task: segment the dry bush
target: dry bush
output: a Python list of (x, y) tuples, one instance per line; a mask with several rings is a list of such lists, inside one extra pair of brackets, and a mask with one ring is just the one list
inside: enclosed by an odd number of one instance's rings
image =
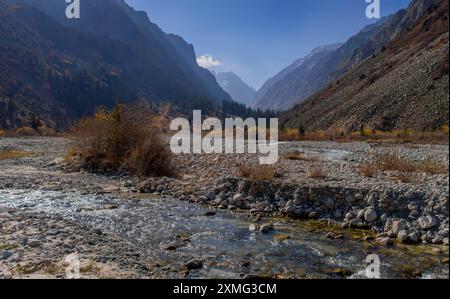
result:
[(74, 152), (78, 152), (80, 159), (80, 166), (87, 169), (95, 171), (118, 171), (125, 170), (134, 174), (145, 175), (160, 176), (172, 175), (171, 160), (172, 156), (168, 144), (165, 143), (158, 130), (152, 126), (151, 118), (139, 114), (135, 110), (117, 106), (112, 112), (101, 109), (96, 112), (94, 116), (81, 120), (73, 129), (76, 141), (75, 149), (70, 150), (67, 157), (75, 156)]
[(374, 163), (378, 168), (379, 170), (384, 171), (410, 172), (417, 172), (417, 163), (409, 159), (400, 157), (398, 154), (389, 153), (391, 154), (381, 155), (376, 158)]
[(421, 172), (427, 173), (435, 175), (440, 174), (447, 174), (448, 172), (447, 165), (443, 163), (437, 163), (430, 159), (426, 159), (420, 163), (418, 167)]
[(14, 132), (15, 137), (16, 136), (21, 137), (34, 137), (39, 136), (39, 132), (30, 127), (23, 127), (18, 129)]
[(48, 137), (55, 136), (56, 134), (55, 130), (52, 129), (45, 126), (41, 126), (37, 128), (37, 131), (40, 136), (44, 136)]
[(402, 183), (412, 183), (413, 181), (413, 176), (409, 173), (402, 172), (397, 174), (396, 174), (392, 176), (392, 178)]
[(367, 177), (371, 178), (377, 175), (378, 171), (377, 166), (372, 163), (368, 163), (360, 165), (359, 169), (359, 173), (364, 176)]
[(324, 179), (328, 176), (324, 168), (321, 164), (315, 163), (311, 165), (308, 168), (307, 176), (310, 178), (315, 179)]
[[(375, 158), (374, 162), (366, 165), (373, 165), (373, 168), (379, 171), (388, 171), (397, 172), (401, 174), (401, 176), (405, 177), (412, 173), (426, 173), (435, 175), (438, 174), (444, 174), (448, 173), (448, 168), (446, 164), (442, 163), (436, 162), (429, 158), (419, 163), (409, 159), (400, 157), (398, 154), (391, 153), (386, 155), (381, 155)], [(410, 182), (410, 179), (404, 179), (405, 182)]]
[(237, 166), (237, 175), (240, 177), (245, 178), (255, 183), (272, 181), (276, 176), (276, 169), (272, 166), (256, 164), (257, 165), (241, 164)]
[(303, 154), (298, 151), (299, 150), (295, 150), (285, 154), (282, 158), (286, 160), (301, 161), (318, 162), (320, 161), (320, 157), (313, 155), (307, 154)]
[(5, 137), (6, 137), (6, 132), (5, 131), (0, 129), (0, 138)]
[(290, 152), (289, 152), (284, 155), (283, 156), (282, 158), (286, 160), (303, 160), (303, 156), (299, 151), (295, 150)]

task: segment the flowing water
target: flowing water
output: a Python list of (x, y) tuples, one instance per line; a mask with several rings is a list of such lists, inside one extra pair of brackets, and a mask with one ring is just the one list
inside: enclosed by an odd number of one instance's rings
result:
[[(354, 239), (362, 236), (363, 231), (343, 231), (345, 238), (341, 240), (329, 240), (324, 237), (326, 230), (316, 222), (291, 221), (278, 219), (264, 219), (275, 223), (276, 230), (268, 235), (249, 231), (250, 222), (241, 214), (222, 211), (213, 216), (205, 216), (207, 209), (199, 205), (172, 199), (143, 198), (138, 200), (127, 200), (110, 195), (85, 195), (74, 193), (56, 191), (0, 189), (0, 209), (27, 210), (55, 215), (120, 236), (141, 249), (158, 265), (172, 269), (172, 275), (169, 271), (168, 277), (178, 277), (175, 269), (181, 269), (184, 261), (197, 257), (207, 262), (202, 270), (191, 272), (188, 278), (238, 278), (246, 274), (255, 274), (261, 276), (287, 278), (296, 278), (365, 277), (366, 257), (370, 254), (378, 254), (381, 262), (381, 278), (410, 278), (414, 275), (425, 277), (445, 277), (445, 267), (439, 266), (429, 270), (434, 266), (440, 265), (441, 257), (434, 255), (428, 247), (405, 247), (390, 249), (374, 246)], [(171, 246), (177, 250), (166, 250)]]

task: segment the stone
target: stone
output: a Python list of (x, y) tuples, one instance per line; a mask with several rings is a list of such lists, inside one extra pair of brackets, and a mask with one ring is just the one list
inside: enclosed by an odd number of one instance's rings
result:
[(251, 231), (255, 231), (259, 230), (259, 228), (257, 224), (252, 224), (249, 226), (249, 230)]
[(325, 203), (325, 206), (329, 209), (333, 209), (334, 205), (334, 200), (330, 198), (328, 198)]
[(233, 197), (233, 201), (239, 201), (244, 199), (244, 198), (243, 194), (235, 194)]
[(359, 210), (357, 214), (357, 218), (363, 219), (365, 214), (366, 210), (362, 209), (363, 210)]
[(355, 195), (355, 199), (359, 201), (363, 200), (364, 199), (364, 195), (360, 193), (358, 193)]
[(408, 235), (408, 239), (411, 243), (415, 244), (419, 242), (419, 237), (417, 233), (415, 232), (412, 233)]
[(267, 233), (273, 231), (274, 227), (273, 228), (273, 224), (269, 223), (271, 224), (265, 224), (261, 225), (260, 230), (259, 228), (260, 232), (265, 233)]
[(0, 256), (0, 260), (6, 260), (10, 258), (13, 254), (13, 253), (9, 251), (5, 251), (1, 253)]
[(408, 235), (407, 231), (403, 230), (398, 233), (398, 238), (397, 236), (398, 241), (402, 243), (406, 243), (408, 239)]
[(340, 210), (336, 210), (334, 213), (334, 217), (337, 219), (341, 219), (342, 217), (342, 212)]
[(205, 196), (199, 196), (198, 198), (198, 202), (203, 202), (204, 203), (208, 202), (208, 198)]
[(424, 216), (419, 218), (418, 221), (419, 224), (422, 229), (427, 230), (434, 228), (437, 224), (437, 219), (435, 216), (429, 215), (428, 216)]
[(371, 208), (370, 208), (365, 212), (364, 217), (365, 221), (369, 222), (367, 223), (371, 223), (375, 221), (377, 221), (376, 220), (378, 216), (375, 210)]
[(131, 181), (128, 181), (124, 182), (123, 186), (126, 188), (129, 188), (133, 186), (133, 183)]
[(216, 195), (216, 193), (212, 191), (210, 191), (206, 196), (209, 201), (211, 201), (215, 199)]
[(404, 222), (400, 221), (394, 221), (392, 225), (392, 232), (394, 235), (398, 235), (399, 232), (406, 229), (406, 226)]
[(199, 269), (203, 267), (203, 261), (197, 259), (193, 259), (189, 261), (188, 261), (185, 266), (189, 269), (187, 270), (192, 270)]
[(379, 244), (383, 246), (391, 246), (395, 243), (392, 240), (392, 239), (385, 237), (381, 237), (383, 238), (378, 238), (377, 237), (376, 242)]
[(319, 215), (317, 212), (313, 211), (314, 212), (310, 212), (308, 216), (310, 219), (318, 219)]

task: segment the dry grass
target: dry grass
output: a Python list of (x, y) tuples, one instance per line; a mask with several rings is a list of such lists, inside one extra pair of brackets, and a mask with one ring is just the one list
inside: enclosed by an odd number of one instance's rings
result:
[(402, 183), (412, 183), (414, 182), (413, 177), (411, 173), (407, 173), (401, 172), (403, 173), (398, 173), (392, 176), (393, 179), (398, 181)]
[(430, 159), (426, 159), (420, 163), (418, 167), (421, 172), (435, 175), (440, 174), (444, 174), (448, 173), (448, 166), (443, 163), (437, 163)]
[(256, 183), (263, 182), (267, 182), (271, 181), (275, 178), (276, 174), (276, 170), (273, 166), (261, 165), (258, 164), (254, 165), (245, 164), (241, 164), (236, 167), (237, 172), (237, 176), (244, 178)]
[(359, 173), (364, 176), (367, 177), (371, 178), (376, 176), (378, 172), (377, 166), (372, 163), (366, 163), (368, 164), (364, 164), (359, 167)]
[(299, 161), (303, 161), (316, 162), (320, 161), (320, 157), (312, 155), (307, 154), (303, 154), (296, 150), (284, 154), (282, 158), (286, 160)]
[(80, 157), (80, 166), (91, 171), (120, 171), (125, 170), (134, 174), (156, 176), (171, 176), (173, 173), (171, 165), (172, 155), (168, 144), (164, 142), (158, 129), (153, 126), (151, 118), (144, 115), (140, 115), (135, 109), (126, 109), (118, 106), (111, 112), (101, 109), (93, 116), (82, 120), (73, 128), (73, 132), (76, 138), (76, 146), (67, 153), (66, 158), (70, 158), (76, 156)]
[(314, 163), (308, 167), (307, 177), (309, 178), (316, 179), (324, 179), (328, 177), (327, 173), (322, 165), (318, 163)]
[(376, 142), (401, 143), (436, 144), (449, 144), (449, 126), (445, 125), (437, 130), (431, 131), (398, 130), (392, 131), (386, 131), (374, 130), (365, 128), (355, 132), (349, 132), (345, 129), (340, 129), (318, 130), (301, 134), (299, 129), (288, 129), (280, 132), (279, 136), (281, 141), (325, 141), (348, 142), (355, 142), (359, 141)]
[(16, 130), (15, 129), (14, 136), (21, 137), (34, 137), (39, 136), (39, 132), (30, 127), (23, 127)]
[(374, 164), (377, 166), (380, 171), (387, 171), (408, 172), (417, 172), (417, 163), (409, 159), (401, 157), (397, 154), (390, 153), (385, 155), (378, 156), (375, 160)]
[(32, 153), (24, 151), (10, 150), (2, 150), (4, 151), (0, 151), (0, 160), (13, 159), (23, 158), (32, 156)]
[(371, 162), (363, 164), (359, 167), (359, 171), (363, 176), (370, 177), (374, 177), (380, 172), (395, 172), (392, 177), (402, 182), (409, 183), (413, 181), (411, 175), (414, 173), (426, 173), (434, 175), (443, 174), (448, 174), (448, 169), (447, 164), (436, 162), (429, 158), (423, 161), (418, 162), (402, 157), (398, 154), (394, 153), (383, 155), (379, 155)]

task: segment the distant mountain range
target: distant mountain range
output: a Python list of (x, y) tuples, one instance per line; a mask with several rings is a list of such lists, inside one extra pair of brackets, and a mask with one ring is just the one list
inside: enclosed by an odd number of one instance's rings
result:
[(286, 110), (295, 105), (299, 97), (304, 98), (311, 95), (322, 87), (320, 84), (313, 85), (309, 85), (308, 77), (314, 68), (320, 68), (319, 64), (342, 44), (335, 44), (318, 47), (305, 57), (297, 60), (273, 77), (266, 81), (256, 94), (253, 100), (253, 105), (257, 108), (263, 109)]
[(332, 45), (316, 49), (308, 56), (299, 60), (284, 70), (278, 75), (266, 82), (255, 98), (255, 107), (264, 109), (270, 107), (279, 110), (287, 110), (300, 103), (325, 87), (331, 82), (338, 79), (354, 67), (380, 50), (388, 43), (403, 33), (415, 24), (424, 12), (436, 1), (432, 0), (413, 1), (408, 10), (402, 10), (373, 24), (366, 27), (343, 44)]
[(149, 20), (146, 13), (136, 11), (126, 4), (124, 0), (95, 0), (83, 1), (83, 16), (79, 19), (67, 19), (65, 15), (66, 2), (59, 0), (0, 0), (0, 115), (0, 127), (11, 128), (25, 125), (36, 116), (40, 116), (49, 126), (58, 127), (66, 126), (71, 120), (90, 113), (99, 105), (111, 106), (117, 99), (126, 102), (140, 100), (152, 102), (170, 102), (183, 109), (202, 108), (207, 110), (225, 100), (231, 102), (231, 97), (218, 85), (213, 75), (208, 71), (198, 66), (194, 49), (180, 37), (167, 34)]
[(225, 72), (216, 74), (216, 78), (219, 85), (236, 101), (245, 105), (250, 106), (252, 105), (256, 91), (254, 88), (248, 85), (238, 76), (232, 72)]
[[(305, 100), (301, 97), (297, 98), (298, 105), (281, 116), (281, 124), (287, 127), (303, 127), (310, 130), (327, 129), (335, 129), (355, 131), (362, 125), (368, 128), (385, 130), (404, 129), (431, 130), (449, 123), (449, 61), (448, 0), (413, 0), (408, 8), (365, 29), (329, 56), (322, 64), (321, 71), (317, 70), (318, 77), (311, 75), (302, 80), (309, 82), (328, 82), (322, 90)], [(296, 86), (303, 86), (304, 83), (297, 83)]]

